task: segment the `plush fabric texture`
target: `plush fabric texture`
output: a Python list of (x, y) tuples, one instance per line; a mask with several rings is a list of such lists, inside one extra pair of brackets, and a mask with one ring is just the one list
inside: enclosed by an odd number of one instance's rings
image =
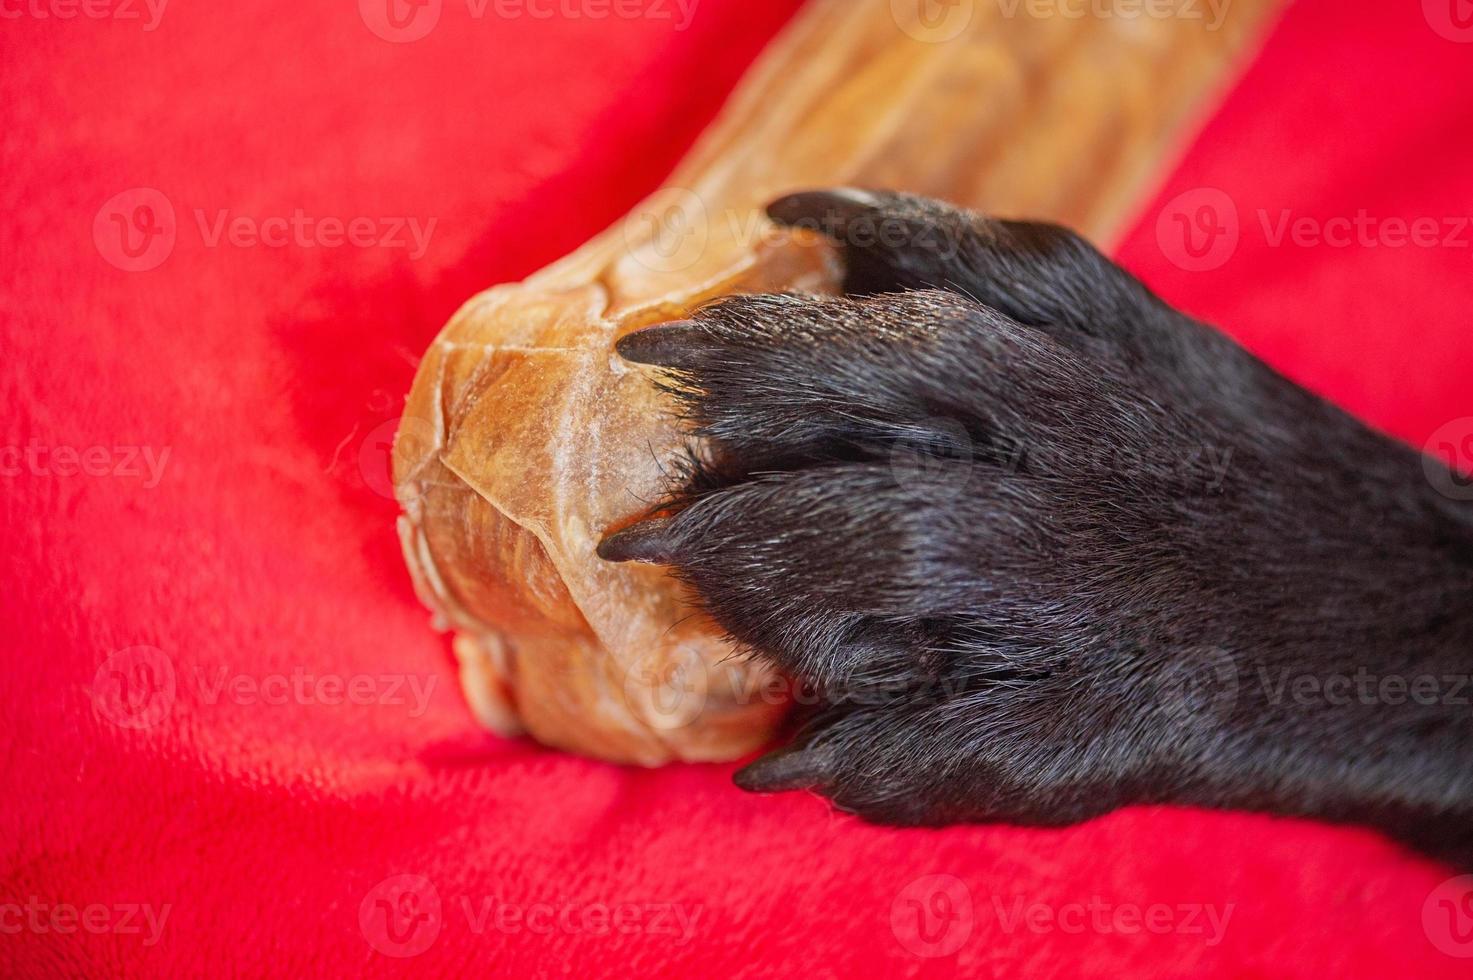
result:
[[(730, 785), (731, 765), (643, 771), (600, 764), (480, 733), (460, 698), (446, 641), (431, 631), (401, 562), (387, 486), (387, 444), (417, 357), (460, 302), (487, 284), (521, 277), (583, 242), (658, 183), (796, 2), (716, 0), (641, 6), (650, 16), (532, 14), (552, 6), (445, 3), (427, 37), (398, 44), (373, 3), (5, 4), (0, 207), (0, 481), (5, 802), (0, 807), (0, 974), (288, 974), (639, 975), (1458, 976), (1473, 968), (1473, 919), (1450, 872), (1365, 832), (1248, 815), (1138, 808), (1059, 832), (984, 826), (905, 832), (862, 825), (809, 795), (747, 796)], [(1469, 388), (1473, 173), (1473, 38), (1457, 3), (1300, 0), (1286, 15), (1115, 252), (1172, 302), (1223, 327), (1291, 375), (1413, 444), (1473, 433)], [(1378, 230), (1315, 245), (1292, 221), (1359, 217)], [(1177, 215), (1203, 217), (1239, 235), (1183, 247)], [(1434, 245), (1409, 244), (1386, 219), (1435, 221)]]

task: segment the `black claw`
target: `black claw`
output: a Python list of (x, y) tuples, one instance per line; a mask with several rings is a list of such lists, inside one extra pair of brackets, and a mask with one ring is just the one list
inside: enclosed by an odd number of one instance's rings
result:
[(632, 526), (604, 538), (597, 548), (597, 555), (604, 560), (614, 562), (627, 562), (632, 561), (656, 564), (672, 564), (674, 557), (674, 543), (669, 532), (672, 519), (665, 518), (646, 521)]
[(693, 320), (668, 322), (645, 328), (624, 336), (615, 343), (615, 350), (623, 358), (635, 363), (661, 367), (678, 369), (689, 363), (692, 355), (698, 351), (700, 328)]
[(860, 189), (842, 188), (829, 190), (801, 192), (787, 195), (772, 202), (767, 208), (767, 215), (777, 223), (790, 226), (800, 225), (813, 226), (830, 235), (840, 234), (847, 224), (857, 218), (873, 214), (884, 202), (876, 195)]
[(745, 791), (767, 793), (816, 788), (824, 784), (830, 772), (827, 756), (814, 749), (790, 746), (770, 753), (742, 768), (733, 775), (734, 784)]

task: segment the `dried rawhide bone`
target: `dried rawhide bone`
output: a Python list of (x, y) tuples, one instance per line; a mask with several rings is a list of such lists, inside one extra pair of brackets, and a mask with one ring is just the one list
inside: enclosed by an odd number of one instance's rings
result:
[(496, 287), (472, 298), (440, 333), (419, 368), (396, 441), (394, 467), (403, 548), (420, 596), (454, 635), (465, 694), (486, 727), (605, 759), (641, 764), (735, 758), (766, 742), (786, 706), (763, 667), (733, 655), (712, 624), (684, 604), (678, 587), (656, 567), (602, 563), (593, 552), (602, 534), (632, 521), (662, 494), (664, 473), (683, 441), (663, 396), (611, 352), (615, 339), (644, 325), (683, 316), (703, 302), (729, 292), (836, 289), (836, 256), (814, 236), (781, 233), (761, 216), (763, 203), (792, 190), (841, 185), (906, 189), (997, 213), (1060, 220), (1106, 241), (1269, 18), (1276, 0), (1238, 0), (1221, 8), (1187, 0), (1169, 17), (1156, 5), (1075, 17), (1067, 4), (1049, 5), (1052, 16), (1033, 17), (1030, 4), (955, 0), (813, 0), (771, 46), (670, 182), (619, 225), (523, 283)]

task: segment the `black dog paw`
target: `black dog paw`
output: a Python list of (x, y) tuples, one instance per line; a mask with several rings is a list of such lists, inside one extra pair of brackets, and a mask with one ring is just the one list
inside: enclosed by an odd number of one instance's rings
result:
[[(1176, 312), (1072, 233), (1051, 226), (995, 221), (920, 198), (850, 192), (797, 195), (772, 205), (778, 221), (815, 224), (841, 244), (852, 294), (839, 298), (774, 295), (727, 297), (685, 320), (627, 335), (617, 347), (675, 397), (695, 438), (690, 467), (652, 517), (602, 541), (600, 556), (666, 564), (738, 645), (817, 687), (826, 707), (791, 744), (741, 772), (749, 790), (811, 789), (870, 820), (911, 825), (999, 819), (1054, 826), (1134, 802), (1184, 802), (1363, 820), (1412, 840), (1413, 818), (1437, 837), (1463, 816), (1444, 792), (1472, 735), (1465, 715), (1441, 706), (1390, 718), (1375, 705), (1304, 711), (1261, 678), (1323, 676), (1344, 669), (1347, 652), (1387, 670), (1443, 675), (1466, 665), (1473, 566), (1466, 523), (1420, 481), (1421, 460), (1288, 382), (1222, 336)], [(1358, 745), (1415, 744), (1383, 759)], [(1357, 779), (1328, 785), (1323, 774), (1352, 772)], [(1408, 653), (1409, 623), (1424, 641)]]

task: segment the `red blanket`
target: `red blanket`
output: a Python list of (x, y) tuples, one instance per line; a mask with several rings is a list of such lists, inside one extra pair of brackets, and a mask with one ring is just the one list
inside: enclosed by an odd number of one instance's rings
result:
[[(1138, 808), (1062, 832), (974, 826), (929, 833), (865, 827), (810, 796), (748, 797), (729, 785), (730, 766), (622, 769), (480, 734), (461, 701), (444, 640), (430, 631), (399, 557), (386, 481), (386, 446), (416, 358), (458, 303), (486, 284), (522, 277), (600, 230), (661, 179), (795, 1), (705, 0), (641, 5), (650, 17), (617, 17), (627, 4), (577, 3), (553, 19), (450, 1), (422, 40), (404, 41), (424, 20), (384, 21), (369, 2), (148, 3), (143, 0), (3, 0), (0, 216), (0, 453), (4, 794), (0, 812), (0, 973), (159, 975), (349, 973), (807, 975), (887, 973), (1049, 976), (1455, 976), (1473, 968), (1473, 915), (1448, 872), (1366, 832), (1246, 815)], [(1117, 251), (1170, 300), (1219, 323), (1289, 373), (1416, 445), (1471, 435), (1473, 265), (1473, 30), (1464, 1), (1302, 0), (1284, 20)]]

